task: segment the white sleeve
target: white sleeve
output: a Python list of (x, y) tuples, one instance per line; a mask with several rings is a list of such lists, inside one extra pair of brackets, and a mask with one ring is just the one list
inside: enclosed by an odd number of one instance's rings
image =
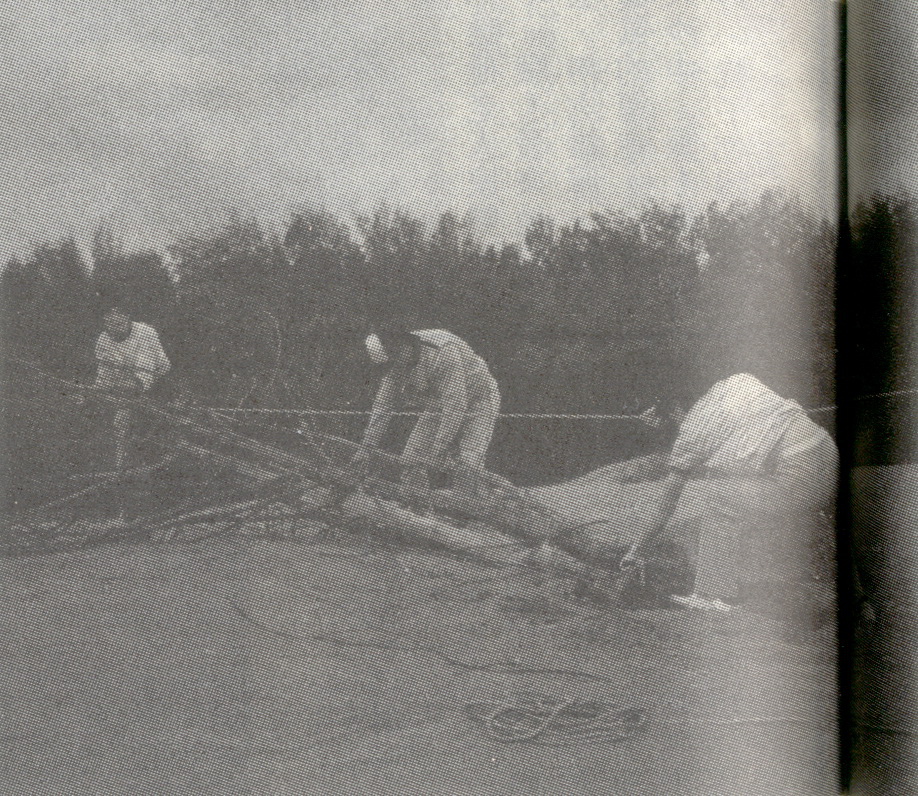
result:
[(718, 427), (718, 415), (715, 396), (709, 393), (697, 402), (682, 421), (677, 438), (668, 458), (668, 465), (671, 469), (682, 472), (689, 472), (705, 465), (713, 455), (719, 446), (723, 429)]
[(158, 378), (170, 370), (171, 364), (162, 346), (158, 336), (154, 330), (153, 337), (154, 346), (155, 350), (154, 359), (155, 366), (154, 371)]

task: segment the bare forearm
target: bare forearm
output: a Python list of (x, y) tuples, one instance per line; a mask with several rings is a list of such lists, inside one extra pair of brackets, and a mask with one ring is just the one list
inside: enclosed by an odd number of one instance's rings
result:
[(662, 532), (673, 514), (678, 503), (687, 480), (686, 476), (682, 473), (677, 471), (670, 471), (665, 480), (662, 493), (655, 509), (652, 521), (646, 531), (635, 545), (638, 549), (653, 542)]

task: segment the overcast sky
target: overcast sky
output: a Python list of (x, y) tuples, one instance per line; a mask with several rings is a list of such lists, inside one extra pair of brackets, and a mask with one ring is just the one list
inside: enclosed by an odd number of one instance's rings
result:
[(918, 3), (895, 0), (860, 0), (850, 6), (849, 31), (849, 164), (851, 196), (853, 201), (876, 192), (895, 194), (906, 192), (918, 197)]
[(650, 200), (700, 206), (710, 201), (752, 196), (769, 187), (789, 189), (830, 209), (835, 183), (833, 168), (835, 5), (831, 0), (717, 0), (647, 3), (606, 0), (511, 0), (284, 2), (178, 0), (15, 0), (0, 15), (0, 257), (46, 238), (72, 233), (82, 237), (103, 218), (135, 245), (162, 245), (178, 232), (221, 218), (230, 207), (257, 214), (269, 223), (279, 224), (296, 203), (320, 203), (350, 219), (384, 201), (426, 216), (447, 209), (473, 213), (491, 238), (519, 239), (526, 222), (539, 212), (566, 220), (605, 208), (631, 209)]

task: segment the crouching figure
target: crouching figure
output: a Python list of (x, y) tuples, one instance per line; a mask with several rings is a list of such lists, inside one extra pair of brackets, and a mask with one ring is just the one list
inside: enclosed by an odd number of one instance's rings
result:
[(753, 551), (764, 546), (802, 563), (812, 549), (812, 525), (821, 519), (827, 535), (832, 536), (826, 518), (834, 510), (839, 456), (834, 441), (823, 428), (811, 420), (799, 404), (781, 397), (752, 376), (743, 372), (716, 383), (679, 422), (677, 438), (663, 465), (663, 491), (648, 530), (622, 560), (622, 569), (637, 568), (654, 545), (678, 540), (688, 556), (694, 576), (690, 594), (674, 594), (672, 600), (692, 608), (726, 611), (739, 599), (739, 573), (757, 565)]
[(371, 360), (387, 368), (378, 390), (358, 458), (366, 458), (382, 441), (395, 412), (417, 412), (417, 417), (402, 453), (406, 466), (403, 470), (402, 483), (407, 492), (430, 490), (430, 470), (444, 470), (453, 472), (453, 487), (460, 491), (472, 490), (478, 474), (484, 470), (486, 457), (500, 409), (500, 395), (497, 384), (484, 361), (460, 338), (446, 330), (421, 330), (412, 332), (386, 332), (370, 335), (365, 342)]

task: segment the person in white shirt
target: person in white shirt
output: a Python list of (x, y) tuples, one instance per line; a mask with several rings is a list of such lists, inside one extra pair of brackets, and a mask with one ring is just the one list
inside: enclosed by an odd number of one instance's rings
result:
[(468, 486), (475, 473), (482, 471), (500, 409), (500, 393), (496, 382), (485, 362), (461, 339), (449, 331), (432, 329), (410, 332), (394, 332), (369, 335), (366, 341), (367, 351), (375, 363), (389, 367), (379, 387), (363, 439), (362, 456), (380, 444), (394, 411), (418, 410), (419, 416), (404, 447), (403, 457), (418, 464), (409, 476), (419, 488), (430, 487), (425, 468), (455, 466), (461, 486)]
[[(727, 611), (737, 594), (737, 574), (743, 535), (759, 532), (761, 528), (788, 523), (795, 518), (808, 518), (822, 510), (831, 510), (836, 492), (838, 453), (834, 441), (824, 429), (812, 421), (800, 405), (777, 395), (753, 376), (741, 372), (715, 384), (691, 409), (680, 423), (677, 438), (665, 462), (663, 494), (647, 535), (624, 556), (623, 569), (633, 565), (651, 542), (682, 527), (698, 540), (693, 592), (688, 596), (674, 595), (672, 600), (690, 607)], [(686, 499), (689, 485), (694, 493)]]
[[(94, 388), (122, 398), (136, 397), (149, 390), (157, 380), (170, 370), (171, 365), (162, 347), (156, 330), (147, 324), (131, 320), (130, 316), (121, 307), (112, 307), (104, 316), (104, 327), (97, 339), (95, 347), (96, 371)], [(126, 441), (133, 414), (129, 404), (124, 403), (115, 410), (113, 421), (115, 444), (115, 468), (119, 470), (123, 467), (126, 455)]]

